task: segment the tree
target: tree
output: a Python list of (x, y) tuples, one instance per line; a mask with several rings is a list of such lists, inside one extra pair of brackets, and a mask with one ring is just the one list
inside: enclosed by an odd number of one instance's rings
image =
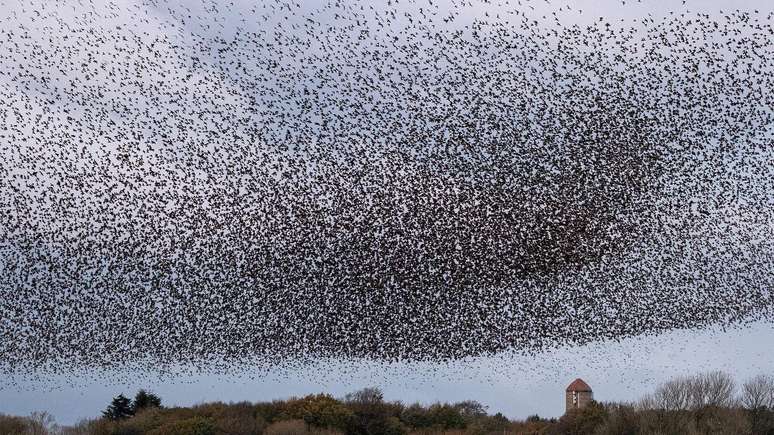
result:
[(103, 417), (109, 420), (114, 421), (125, 419), (133, 415), (133, 408), (130, 400), (122, 394), (118, 396), (114, 397), (111, 403), (105, 411), (103, 411)]
[(447, 404), (441, 404), (437, 403), (430, 406), (428, 410), (431, 421), (433, 426), (447, 430), (452, 429), (462, 429), (466, 427), (466, 422), (459, 409), (455, 406)]
[[(527, 417), (526, 421), (529, 422), (539, 422), (542, 420), (540, 416), (538, 414), (534, 414)], [(499, 413), (498, 414), (499, 416)]]
[(734, 397), (735, 384), (732, 377), (725, 372), (715, 371), (695, 376), (689, 380), (689, 396), (692, 409), (697, 409), (709, 406), (716, 407), (727, 407), (733, 405)]
[(135, 414), (141, 410), (148, 408), (157, 408), (161, 407), (161, 398), (153, 393), (145, 391), (144, 389), (141, 389), (136, 395), (132, 404), (132, 414)]
[(602, 425), (596, 428), (595, 435), (636, 435), (643, 432), (639, 427), (638, 416), (633, 406), (626, 404), (614, 403), (604, 405), (608, 415)]
[(591, 401), (588, 405), (582, 408), (571, 410), (561, 417), (555, 429), (558, 434), (569, 435), (591, 435), (605, 422), (608, 417), (608, 413), (607, 409), (596, 401)]
[(742, 387), (742, 393), (740, 399), (741, 404), (746, 408), (752, 430), (757, 434), (774, 434), (774, 377), (767, 375), (758, 375), (745, 382)]
[(346, 405), (351, 409), (354, 415), (351, 419), (346, 431), (347, 435), (400, 435), (406, 432), (406, 428), (397, 417), (403, 412), (403, 406), (398, 403), (384, 403), (382, 392), (377, 388), (366, 388), (345, 396)]
[(653, 396), (642, 400), (642, 406), (646, 408), (659, 409), (670, 411), (685, 410), (689, 409), (691, 404), (691, 389), (692, 379), (687, 377), (680, 377), (664, 383), (657, 388)]
[(501, 434), (508, 430), (511, 423), (505, 416), (498, 412), (492, 416), (485, 415), (477, 418), (467, 424), (466, 433), (472, 435), (478, 435)]
[(456, 403), (454, 406), (467, 421), (471, 421), (476, 419), (487, 415), (487, 407), (480, 403), (476, 401), (472, 400), (467, 400), (465, 401)]
[(418, 402), (404, 408), (400, 417), (404, 423), (413, 429), (420, 429), (429, 427), (433, 424), (427, 409), (420, 405)]
[(276, 401), (271, 402), (262, 402), (255, 405), (255, 411), (257, 415), (261, 417), (266, 423), (270, 424), (280, 420), (283, 413), (283, 410), (282, 410), (284, 402)]
[(33, 412), (28, 419), (29, 423), (29, 427), (25, 434), (26, 435), (47, 435), (55, 430), (56, 426), (55, 421), (53, 416), (47, 412), (43, 411), (41, 412)]
[(368, 387), (355, 392), (350, 393), (345, 396), (345, 401), (349, 403), (358, 404), (372, 404), (381, 403), (383, 400), (383, 394), (380, 389), (373, 387)]
[(762, 408), (774, 409), (774, 377), (767, 375), (759, 375), (750, 379), (742, 385), (742, 389), (741, 402), (743, 406), (749, 410), (754, 410)]
[(651, 409), (659, 409), (668, 411), (689, 410), (695, 410), (709, 406), (720, 407), (733, 406), (734, 399), (735, 384), (731, 376), (724, 372), (717, 371), (693, 376), (677, 378), (666, 382), (657, 388), (654, 394), (643, 399), (640, 403), (640, 408)]
[(299, 400), (294, 401), (294, 405), (291, 411), (292, 417), (303, 419), (307, 424), (318, 427), (325, 428), (338, 428), (342, 429), (346, 428), (350, 420), (353, 416), (353, 412), (339, 401), (329, 395), (323, 394), (309, 395)]

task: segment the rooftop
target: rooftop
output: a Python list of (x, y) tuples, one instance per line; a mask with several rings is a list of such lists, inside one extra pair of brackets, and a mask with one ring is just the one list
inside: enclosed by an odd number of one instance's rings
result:
[(579, 392), (592, 392), (591, 388), (586, 382), (579, 378), (577, 378), (567, 387), (566, 391), (570, 392), (574, 391)]

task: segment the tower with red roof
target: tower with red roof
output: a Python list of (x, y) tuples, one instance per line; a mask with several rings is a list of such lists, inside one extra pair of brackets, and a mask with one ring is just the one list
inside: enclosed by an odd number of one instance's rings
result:
[(574, 409), (579, 409), (588, 405), (593, 399), (593, 393), (591, 387), (586, 382), (579, 378), (571, 383), (566, 389), (566, 413)]

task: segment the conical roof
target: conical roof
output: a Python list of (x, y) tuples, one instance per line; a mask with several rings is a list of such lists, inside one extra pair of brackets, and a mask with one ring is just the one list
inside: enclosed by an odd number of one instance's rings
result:
[(566, 391), (571, 392), (573, 391), (578, 392), (592, 392), (591, 388), (586, 382), (579, 378), (577, 378), (567, 387)]

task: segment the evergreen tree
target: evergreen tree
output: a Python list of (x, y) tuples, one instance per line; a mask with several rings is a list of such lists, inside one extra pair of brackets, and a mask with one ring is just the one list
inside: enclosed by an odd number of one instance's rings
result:
[(161, 407), (161, 398), (153, 393), (145, 391), (144, 389), (141, 389), (136, 395), (132, 404), (132, 414), (136, 413), (143, 409), (150, 408), (154, 407), (157, 408)]
[(125, 419), (133, 415), (133, 410), (130, 399), (121, 394), (118, 396), (113, 398), (112, 402), (104, 412), (103, 410), (103, 417), (113, 421)]

